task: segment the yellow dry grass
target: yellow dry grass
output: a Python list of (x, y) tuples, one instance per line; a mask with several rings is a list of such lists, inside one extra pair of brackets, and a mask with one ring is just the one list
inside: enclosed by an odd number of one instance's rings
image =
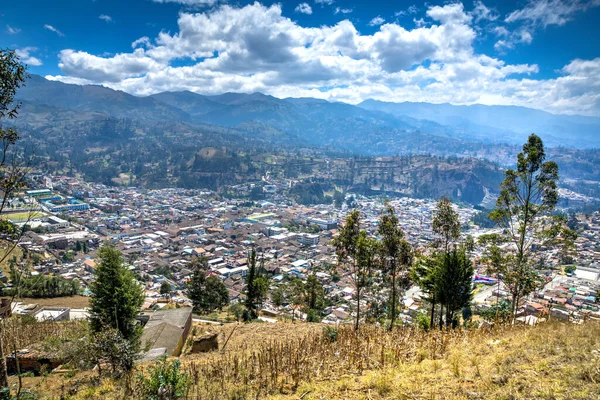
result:
[[(501, 327), (490, 330), (455, 331), (426, 333), (410, 329), (387, 332), (372, 326), (362, 327), (358, 336), (349, 328), (341, 328), (334, 343), (321, 334), (322, 327), (316, 324), (247, 324), (236, 328), (226, 351), (203, 356), (183, 357), (182, 367), (191, 377), (193, 382), (188, 399), (234, 399), (257, 398), (288, 399), (571, 399), (596, 399), (600, 393), (600, 324), (589, 322), (583, 325), (550, 323), (536, 327)], [(105, 380), (93, 384), (93, 373), (85, 372), (72, 377), (40, 378), (27, 378), (26, 383), (43, 398), (98, 399), (125, 399), (127, 388), (135, 387), (135, 379), (117, 381)], [(222, 327), (202, 327), (208, 329), (223, 330), (222, 335), (232, 331), (233, 325)]]

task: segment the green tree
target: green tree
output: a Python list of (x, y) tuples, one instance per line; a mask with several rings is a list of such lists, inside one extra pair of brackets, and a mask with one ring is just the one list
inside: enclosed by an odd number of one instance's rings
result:
[(444, 252), (448, 253), (450, 244), (457, 240), (460, 235), (460, 221), (457, 213), (454, 209), (451, 202), (448, 198), (444, 197), (439, 200), (436, 206), (436, 209), (433, 216), (432, 227), (433, 232), (441, 236), (441, 242)]
[(410, 272), (411, 280), (417, 284), (425, 294), (425, 300), (430, 303), (431, 307), (428, 327), (434, 328), (435, 324), (435, 307), (439, 301), (439, 297), (436, 285), (438, 284), (440, 271), (439, 265), (441, 264), (442, 253), (435, 253), (431, 255), (422, 255), (414, 265)]
[(379, 222), (378, 232), (381, 239), (381, 252), (382, 270), (390, 285), (389, 305), (390, 329), (393, 329), (397, 316), (398, 284), (398, 275), (406, 271), (412, 266), (413, 258), (413, 251), (411, 245), (404, 238), (404, 233), (395, 214), (394, 208), (388, 203), (385, 210), (382, 215)]
[(121, 252), (109, 245), (103, 245), (98, 252), (98, 264), (94, 272), (94, 279), (89, 287), (91, 292), (90, 301), (90, 323), (93, 332), (101, 332), (107, 328), (112, 328), (118, 330), (125, 340), (129, 341), (134, 348), (138, 348), (142, 329), (137, 320), (144, 298), (143, 289), (130, 270), (126, 267)]
[(260, 274), (257, 265), (257, 255), (255, 250), (253, 247), (248, 258), (249, 271), (246, 277), (246, 301), (245, 299), (246, 313), (244, 319), (248, 321), (258, 318), (258, 310), (262, 305), (266, 298), (268, 293), (268, 282), (266, 278)]
[(466, 250), (464, 246), (459, 246), (444, 254), (437, 277), (436, 288), (438, 300), (445, 310), (445, 318), (446, 326), (454, 326), (455, 318), (455, 313), (470, 305), (473, 295), (473, 284), (472, 282), (474, 270), (472, 263), (468, 257)]
[(160, 295), (167, 299), (170, 299), (172, 292), (172, 287), (170, 283), (168, 281), (164, 280), (161, 284), (160, 289)]
[(195, 257), (187, 267), (194, 271), (191, 279), (186, 286), (186, 292), (193, 304), (194, 311), (199, 312), (208, 313), (218, 309), (220, 310), (229, 304), (229, 297), (227, 289), (225, 285), (218, 277), (212, 276), (206, 276), (209, 269), (206, 258), (199, 259)]
[[(0, 49), (0, 139), (1, 143), (0, 150), (0, 214), (5, 208), (9, 199), (25, 186), (25, 177), (28, 169), (19, 162), (20, 157), (15, 151), (15, 145), (19, 138), (17, 131), (12, 127), (5, 128), (5, 121), (16, 118), (21, 104), (14, 99), (18, 89), (24, 84), (27, 77), (26, 66), (22, 63), (14, 50)], [(0, 258), (0, 263), (6, 260), (17, 246), (24, 230), (17, 228), (7, 221), (1, 221), (0, 226), (0, 232), (8, 241), (8, 246), (3, 250), (3, 254)], [(6, 364), (6, 358), (3, 351), (5, 346), (3, 342), (4, 334), (4, 323), (0, 321), (0, 387), (8, 387), (8, 378)]]
[(546, 156), (542, 140), (533, 133), (524, 145), (522, 151), (518, 155), (516, 169), (508, 169), (505, 173), (505, 178), (501, 185), (501, 191), (496, 203), (496, 207), (489, 216), (499, 224), (504, 230), (509, 247), (504, 250), (510, 255), (503, 274), (503, 281), (511, 295), (512, 313), (514, 319), (520, 300), (539, 287), (541, 280), (535, 270), (533, 257), (533, 249), (542, 246), (554, 246), (559, 244), (564, 236), (573, 237), (565, 225), (565, 217), (552, 215), (558, 201), (557, 181), (559, 177), (557, 164), (552, 161), (545, 161)]

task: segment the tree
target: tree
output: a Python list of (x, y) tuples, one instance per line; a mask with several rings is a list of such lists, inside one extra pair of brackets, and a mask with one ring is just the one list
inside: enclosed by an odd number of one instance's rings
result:
[(431, 305), (430, 317), (428, 326), (432, 328), (435, 326), (435, 307), (439, 301), (439, 297), (436, 285), (440, 281), (438, 276), (440, 272), (439, 266), (441, 263), (440, 261), (441, 253), (435, 253), (428, 256), (422, 255), (414, 265), (410, 272), (411, 280), (417, 284), (426, 295), (425, 301), (426, 299)]
[(397, 313), (397, 308), (398, 288), (397, 281), (399, 273), (405, 272), (412, 265), (413, 257), (413, 253), (411, 245), (404, 238), (404, 233), (395, 214), (394, 208), (390, 204), (386, 204), (386, 209), (382, 215), (379, 223), (378, 232), (381, 238), (381, 254), (383, 274), (388, 278), (390, 285), (389, 307), (390, 327), (390, 331), (395, 324)]
[(134, 348), (138, 349), (142, 329), (137, 320), (144, 299), (143, 288), (136, 280), (131, 271), (126, 267), (121, 252), (109, 245), (103, 245), (98, 252), (99, 261), (94, 273), (94, 278), (89, 288), (91, 292), (90, 301), (90, 324), (93, 332), (101, 332), (108, 328), (112, 328), (118, 330), (124, 338), (132, 344)]
[(503, 281), (511, 295), (512, 313), (514, 319), (521, 299), (534, 291), (540, 285), (541, 281), (534, 268), (532, 257), (534, 247), (559, 244), (564, 236), (573, 237), (565, 225), (564, 217), (552, 215), (558, 201), (557, 181), (558, 177), (558, 165), (552, 161), (545, 161), (546, 156), (542, 140), (533, 133), (523, 146), (522, 152), (518, 154), (516, 169), (508, 169), (505, 173), (505, 178), (501, 185), (501, 191), (496, 203), (496, 208), (490, 213), (490, 218), (503, 228), (509, 247), (505, 250), (509, 253), (508, 261), (503, 274)]
[(201, 312), (208, 313), (218, 309), (220, 310), (229, 304), (229, 297), (227, 289), (224, 283), (218, 277), (212, 276), (206, 276), (209, 269), (206, 258), (195, 258), (189, 263), (188, 267), (194, 271), (191, 279), (186, 286), (187, 295), (193, 303), (194, 312)]
[(356, 250), (356, 261), (354, 270), (352, 273), (352, 279), (353, 279), (356, 291), (356, 313), (355, 330), (359, 330), (360, 312), (360, 303), (365, 290), (370, 282), (371, 275), (377, 263), (377, 256), (379, 252), (379, 243), (373, 238), (368, 236), (366, 230), (361, 230), (357, 241)]
[(460, 221), (458, 215), (453, 208), (451, 202), (448, 198), (444, 197), (439, 200), (436, 206), (436, 209), (433, 216), (432, 227), (433, 232), (441, 236), (441, 243), (444, 251), (448, 253), (450, 244), (458, 239), (460, 235)]
[[(22, 64), (18, 56), (14, 50), (0, 49), (0, 183), (0, 214), (5, 209), (9, 199), (25, 185), (25, 177), (28, 170), (23, 164), (19, 154), (14, 149), (19, 136), (15, 128), (4, 128), (3, 121), (17, 118), (20, 103), (13, 101), (17, 91), (24, 84), (27, 77), (26, 65)], [(0, 233), (3, 239), (7, 240), (8, 246), (3, 249), (3, 254), (0, 258), (0, 262), (6, 260), (17, 246), (24, 231), (17, 229), (13, 224), (3, 220), (0, 224)], [(4, 336), (4, 324), (3, 321), (0, 325), (0, 387), (8, 387), (8, 379), (5, 356), (3, 351), (4, 347), (2, 340)]]
[[(470, 305), (473, 295), (473, 285), (472, 281), (474, 272), (473, 266), (468, 257), (465, 246), (455, 247), (455, 248), (443, 255), (439, 272), (437, 276), (436, 288), (438, 300), (445, 310), (445, 318), (446, 326), (454, 326), (455, 317), (455, 313)], [(440, 326), (442, 317), (440, 315)]]
[[(413, 274), (424, 290), (429, 293), (429, 300), (431, 304), (430, 326), (434, 327), (435, 306), (439, 301), (440, 269), (443, 264), (443, 256), (449, 254), (450, 250), (450, 245), (458, 239), (460, 235), (460, 221), (458, 215), (452, 206), (451, 202), (448, 198), (444, 197), (438, 201), (432, 220), (432, 228), (433, 232), (440, 236), (440, 242), (443, 254), (435, 254), (431, 257), (425, 257)], [(443, 306), (440, 302), (440, 325), (441, 327), (444, 312)]]
[[(344, 225), (340, 228), (337, 236), (332, 240), (332, 244), (336, 247), (337, 258), (339, 263), (348, 264), (350, 272), (355, 280), (355, 289), (359, 291), (356, 283), (360, 283), (360, 280), (356, 280), (356, 273), (358, 266), (357, 258), (358, 242), (360, 235), (360, 213), (358, 210), (354, 210), (347, 215)], [(358, 323), (359, 317), (357, 316), (356, 330), (358, 328)]]
[(246, 301), (245, 299), (246, 313), (244, 319), (248, 321), (258, 318), (258, 310), (262, 305), (268, 293), (268, 282), (266, 278), (259, 273), (257, 266), (257, 255), (255, 250), (253, 247), (248, 258), (249, 271), (246, 277)]
[(172, 292), (172, 287), (170, 283), (168, 281), (164, 280), (161, 284), (160, 289), (160, 295), (167, 299), (170, 299)]

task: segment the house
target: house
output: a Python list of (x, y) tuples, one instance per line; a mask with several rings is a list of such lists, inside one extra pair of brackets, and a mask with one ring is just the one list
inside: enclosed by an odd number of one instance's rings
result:
[[(150, 355), (155, 354), (161, 355), (164, 354), (178, 357), (181, 353), (182, 349), (187, 338), (192, 324), (192, 307), (184, 307), (184, 308), (164, 310), (158, 310), (153, 313), (144, 327), (142, 337), (142, 347), (150, 349)], [(143, 360), (148, 361), (149, 354), (146, 354)], [(165, 349), (163, 351), (158, 349)]]

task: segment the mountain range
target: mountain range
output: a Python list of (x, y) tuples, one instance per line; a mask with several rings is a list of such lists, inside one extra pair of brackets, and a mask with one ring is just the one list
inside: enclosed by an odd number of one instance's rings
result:
[(450, 154), (466, 143), (482, 144), (502, 143), (513, 145), (522, 144), (530, 133), (534, 132), (542, 137), (547, 145), (580, 148), (600, 148), (600, 118), (568, 115), (557, 115), (525, 107), (472, 105), (468, 106), (422, 103), (393, 103), (370, 100), (354, 105), (311, 98), (291, 98), (281, 99), (260, 93), (229, 93), (213, 96), (206, 96), (187, 91), (181, 92), (165, 92), (145, 97), (138, 97), (101, 86), (90, 85), (82, 86), (46, 80), (42, 76), (33, 75), (16, 96), (23, 102), (25, 114), (40, 112), (40, 106), (53, 107), (55, 111), (62, 110), (99, 114), (115, 118), (154, 122), (174, 122), (195, 125), (215, 125), (260, 134), (261, 129), (269, 132), (271, 137), (284, 135), (300, 143), (371, 155), (387, 155), (423, 151), (417, 143), (422, 143), (434, 153), (436, 149), (430, 146), (431, 142), (440, 142), (440, 150), (447, 149)]

